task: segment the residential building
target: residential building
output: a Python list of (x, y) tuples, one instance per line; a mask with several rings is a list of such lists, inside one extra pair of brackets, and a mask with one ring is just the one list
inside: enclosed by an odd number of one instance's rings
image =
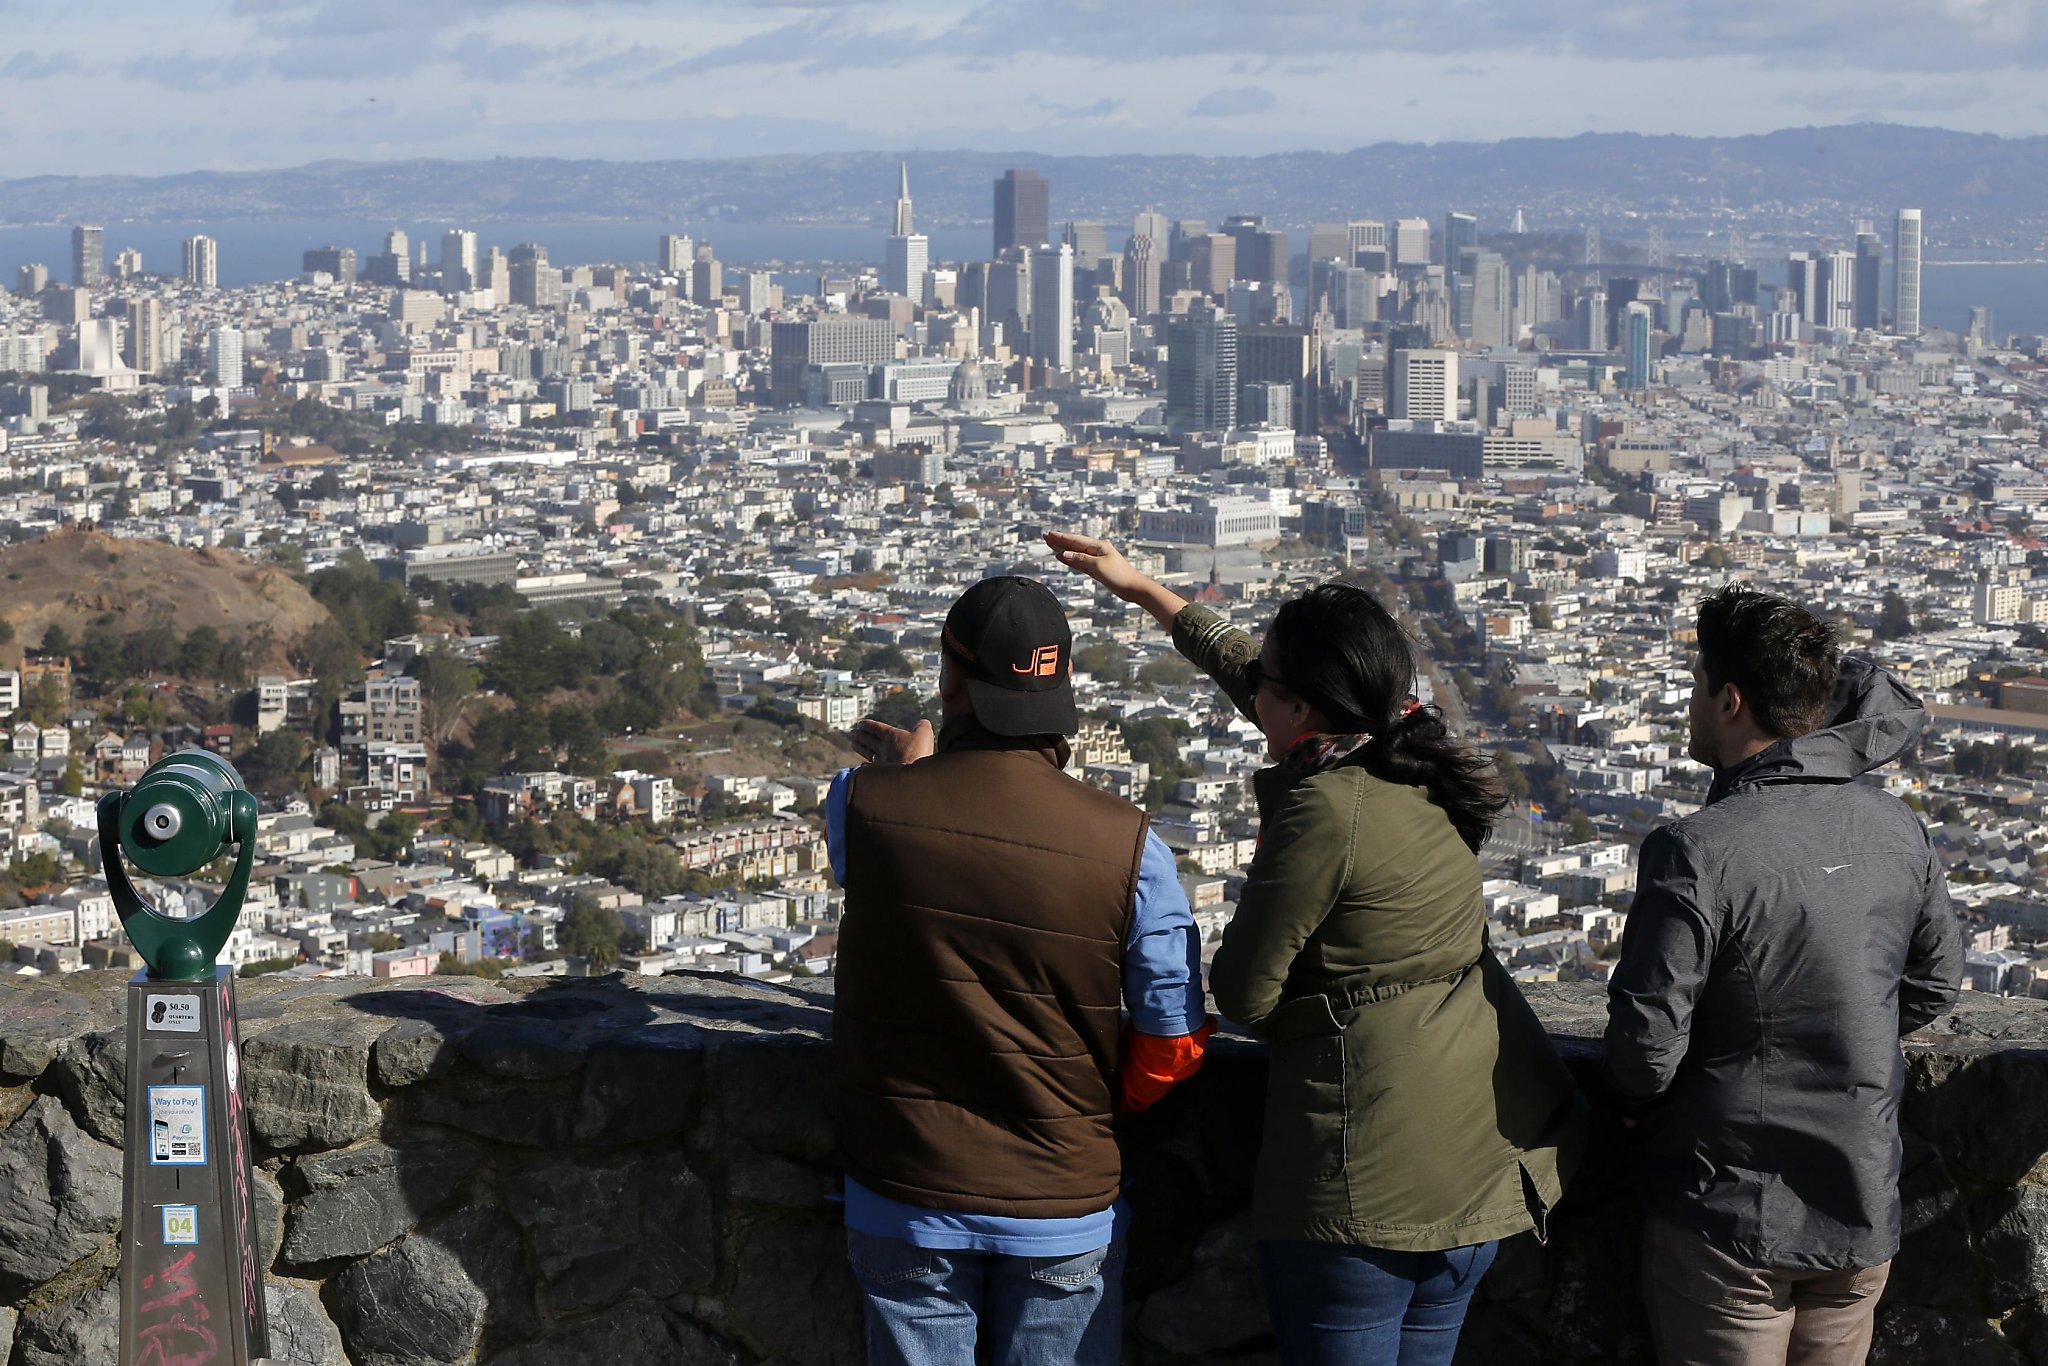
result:
[(203, 234), (186, 239), (183, 244), (183, 277), (189, 283), (201, 289), (211, 290), (218, 287), (218, 248), (216, 240)]

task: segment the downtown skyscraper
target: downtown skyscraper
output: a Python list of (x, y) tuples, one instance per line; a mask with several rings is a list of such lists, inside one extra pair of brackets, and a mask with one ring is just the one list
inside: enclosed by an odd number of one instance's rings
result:
[(892, 231), (886, 242), (884, 286), (888, 292), (907, 298), (915, 305), (924, 305), (924, 283), (929, 257), (928, 237), (915, 232), (912, 203), (907, 178), (907, 163), (899, 163), (899, 192), (895, 204)]
[(348, 247), (324, 246), (306, 250), (302, 256), (302, 268), (307, 275), (324, 274), (344, 288), (355, 285), (358, 277), (356, 250)]
[(1894, 238), (1893, 331), (1900, 335), (1917, 336), (1921, 330), (1922, 214), (1919, 208), (1902, 208), (1896, 212)]
[(1858, 329), (1877, 329), (1881, 323), (1881, 283), (1883, 248), (1882, 240), (1869, 221), (1860, 221), (1857, 225), (1854, 254), (1853, 325)]
[(1624, 359), (1622, 388), (1640, 392), (1649, 386), (1652, 358), (1651, 346), (1653, 319), (1650, 307), (1640, 300), (1626, 305), (1622, 315), (1622, 336)]
[(994, 230), (993, 255), (999, 256), (1006, 248), (1019, 247), (1029, 250), (1050, 241), (1049, 185), (1036, 171), (1012, 168), (994, 183)]
[(444, 232), (441, 244), (440, 269), (443, 290), (450, 292), (475, 288), (478, 265), (478, 237), (473, 230), (451, 229)]
[(1478, 247), (1478, 228), (1476, 214), (1452, 210), (1444, 215), (1443, 264), (1447, 276), (1456, 276), (1460, 273), (1464, 253)]
[(1072, 246), (1063, 242), (1057, 245), (1041, 245), (1032, 251), (1030, 262), (1031, 315), (1028, 326), (1029, 354), (1057, 371), (1068, 371), (1073, 367), (1074, 254)]
[(1166, 413), (1168, 429), (1175, 434), (1229, 430), (1237, 426), (1238, 356), (1238, 329), (1233, 315), (1207, 302), (1199, 302), (1169, 322)]

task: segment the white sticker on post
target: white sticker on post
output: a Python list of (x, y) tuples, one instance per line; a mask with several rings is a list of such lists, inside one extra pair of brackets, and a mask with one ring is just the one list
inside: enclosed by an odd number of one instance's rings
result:
[(196, 1034), (201, 1032), (201, 999), (196, 995), (172, 995), (146, 994), (146, 1028), (151, 1031)]
[(194, 1205), (169, 1205), (161, 1207), (163, 1243), (167, 1245), (196, 1245), (199, 1241), (197, 1227), (197, 1211)]
[(205, 1127), (205, 1086), (149, 1086), (150, 1165), (205, 1165), (207, 1161)]

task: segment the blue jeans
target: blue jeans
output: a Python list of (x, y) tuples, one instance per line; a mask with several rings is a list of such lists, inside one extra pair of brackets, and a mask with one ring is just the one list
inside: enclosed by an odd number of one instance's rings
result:
[(1472, 1294), (1496, 1255), (1497, 1241), (1437, 1252), (1405, 1252), (1342, 1244), (1301, 1241), (1264, 1241), (1259, 1244), (1261, 1271), (1280, 1360), (1288, 1366), (1449, 1366)]
[(1060, 1363), (1115, 1366), (1121, 1351), (1121, 1243), (1074, 1256), (1035, 1257), (921, 1248), (902, 1240), (847, 1230), (850, 1262), (864, 1296), (867, 1356), (870, 1366), (965, 1366), (980, 1359), (994, 1366), (1056, 1366)]

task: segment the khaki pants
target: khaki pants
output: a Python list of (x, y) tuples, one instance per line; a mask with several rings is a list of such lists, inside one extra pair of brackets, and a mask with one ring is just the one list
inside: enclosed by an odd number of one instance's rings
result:
[(1657, 1354), (1663, 1366), (1862, 1366), (1870, 1349), (1877, 1305), (1891, 1265), (1843, 1271), (1788, 1271), (1752, 1267), (1716, 1249), (1698, 1235), (1666, 1220), (1650, 1219), (1646, 1226), (1643, 1259), (1644, 1292)]

